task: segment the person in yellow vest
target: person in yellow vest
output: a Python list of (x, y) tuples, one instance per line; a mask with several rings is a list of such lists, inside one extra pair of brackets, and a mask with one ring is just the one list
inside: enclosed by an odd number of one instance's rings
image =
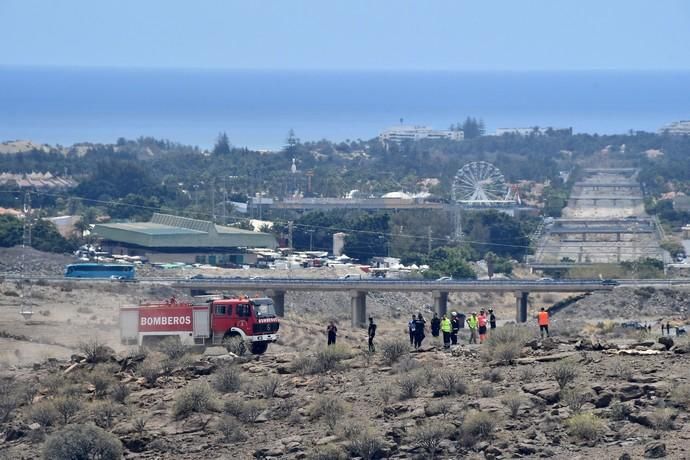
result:
[(472, 343), (477, 344), (477, 338), (478, 320), (476, 312), (472, 312), (471, 316), (466, 320), (468, 327), (470, 331), (469, 343), (472, 344)]
[(540, 334), (542, 339), (544, 336), (544, 332), (546, 332), (546, 337), (550, 337), (548, 328), (549, 324), (549, 317), (548, 310), (547, 312), (543, 306), (537, 316), (539, 328), (540, 328)]
[(450, 347), (450, 336), (452, 328), (451, 327), (451, 322), (445, 314), (444, 314), (440, 324), (441, 331), (443, 335), (443, 342), (446, 349)]

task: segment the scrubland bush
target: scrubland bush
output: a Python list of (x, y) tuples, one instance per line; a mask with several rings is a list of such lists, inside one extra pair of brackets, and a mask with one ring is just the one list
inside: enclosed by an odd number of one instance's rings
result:
[(458, 395), (465, 394), (467, 390), (467, 386), (458, 372), (448, 369), (442, 369), (437, 374), (434, 381), (435, 381), (438, 389), (446, 395), (450, 396), (458, 394)]
[(217, 422), (216, 431), (221, 434), (226, 442), (244, 442), (247, 438), (246, 434), (242, 430), (242, 424), (237, 418), (229, 415), (225, 415)]
[(605, 427), (603, 421), (593, 414), (591, 413), (581, 413), (575, 415), (568, 419), (566, 423), (568, 433), (572, 436), (581, 440), (594, 441), (598, 440), (602, 435)]
[(144, 378), (147, 384), (151, 385), (155, 384), (156, 381), (163, 373), (162, 367), (160, 365), (153, 356), (149, 356), (142, 362), (141, 362), (137, 368), (139, 375)]
[(345, 451), (339, 446), (330, 444), (323, 446), (317, 448), (307, 456), (307, 460), (347, 460), (349, 457)]
[(312, 419), (319, 419), (325, 422), (332, 431), (346, 412), (346, 406), (341, 400), (334, 396), (324, 395), (316, 398), (311, 406), (310, 415)]
[(280, 378), (276, 375), (272, 374), (260, 379), (257, 384), (257, 387), (262, 395), (266, 398), (273, 398), (275, 395), (280, 385)]
[(103, 401), (97, 403), (92, 406), (90, 412), (95, 424), (100, 427), (106, 429), (111, 428), (114, 420), (119, 411), (118, 407), (110, 401)]
[(392, 388), (388, 385), (384, 385), (380, 387), (379, 388), (377, 392), (379, 397), (384, 404), (388, 404), (393, 394), (393, 392)]
[(258, 417), (263, 411), (266, 408), (263, 402), (255, 400), (245, 400), (238, 398), (233, 398), (226, 401), (224, 407), (224, 411), (228, 414), (236, 417), (242, 421), (248, 423), (254, 423)]
[(194, 413), (202, 413), (211, 410), (214, 405), (212, 389), (206, 384), (192, 384), (179, 391), (176, 395), (173, 407), (173, 413), (177, 419), (185, 418)]
[(89, 382), (94, 386), (95, 396), (98, 398), (102, 398), (107, 394), (108, 390), (114, 382), (114, 379), (110, 372), (105, 368), (99, 366), (90, 373), (88, 377)]
[(212, 379), (212, 385), (218, 392), (225, 393), (235, 392), (240, 389), (242, 381), (240, 368), (233, 364), (223, 364), (215, 372)]
[(503, 404), (507, 407), (512, 418), (516, 418), (522, 405), (524, 402), (524, 398), (516, 394), (511, 395), (507, 396), (502, 399)]
[(78, 349), (86, 357), (86, 361), (90, 363), (98, 363), (107, 362), (110, 358), (112, 351), (111, 349), (97, 339), (93, 338), (84, 342), (80, 343)]
[(134, 430), (139, 436), (143, 436), (146, 430), (146, 426), (148, 422), (148, 420), (144, 417), (140, 416), (140, 417), (135, 418), (132, 423), (132, 426)]
[(407, 340), (408, 339), (398, 338), (383, 341), (379, 347), (384, 364), (390, 366), (397, 362), (401, 357), (409, 353), (409, 344)]
[(65, 395), (55, 398), (53, 401), (55, 407), (62, 419), (63, 424), (67, 424), (71, 419), (74, 416), (81, 410), (82, 404), (80, 400), (75, 396), (69, 395)]
[(564, 360), (557, 363), (552, 367), (551, 372), (553, 377), (556, 381), (561, 389), (565, 388), (568, 384), (574, 381), (577, 376), (577, 369), (576, 365), (572, 362), (568, 360)]
[(405, 356), (398, 361), (394, 366), (395, 372), (400, 373), (407, 373), (419, 368), (420, 364), (414, 359), (408, 356)]
[(123, 383), (119, 382), (114, 385), (112, 390), (111, 395), (112, 400), (116, 402), (121, 404), (125, 404), (126, 399), (131, 392), (128, 386)]
[(348, 450), (353, 457), (360, 457), (364, 460), (371, 460), (377, 457), (385, 445), (378, 435), (369, 429), (367, 429), (360, 432), (355, 438), (351, 439), (347, 445)]
[(631, 409), (626, 405), (619, 401), (617, 401), (610, 405), (610, 417), (614, 420), (619, 421), (627, 419), (631, 413)]
[(185, 345), (181, 343), (179, 337), (167, 337), (159, 343), (157, 348), (171, 360), (177, 360), (181, 358), (188, 353), (188, 349)]
[(678, 405), (690, 410), (690, 383), (686, 383), (684, 384), (676, 385), (671, 394), (671, 401)]
[(530, 383), (536, 378), (537, 374), (537, 370), (532, 366), (527, 366), (520, 369), (518, 373), (518, 378), (521, 383)]
[(55, 425), (60, 416), (53, 402), (49, 400), (43, 400), (31, 406), (28, 416), (29, 420), (38, 423), (43, 427), (49, 427)]
[(7, 421), (11, 415), (20, 405), (22, 401), (22, 396), (21, 387), (14, 379), (0, 378), (0, 423)]
[(650, 415), (650, 419), (654, 428), (659, 431), (667, 431), (673, 429), (673, 423), (676, 416), (675, 412), (668, 408), (658, 408)]
[(239, 336), (232, 336), (223, 339), (223, 344), (228, 352), (232, 353), (238, 356), (244, 356), (247, 352), (248, 347), (244, 340)]
[(494, 430), (497, 422), (496, 415), (485, 412), (474, 411), (469, 413), (465, 418), (461, 427), (461, 440), (464, 445), (469, 446), (473, 445), (481, 439), (490, 437)]
[(591, 393), (573, 388), (567, 388), (560, 392), (560, 400), (564, 403), (575, 413), (579, 413), (581, 410), (583, 405), (590, 400), (592, 396)]
[(493, 330), (482, 348), (482, 354), (485, 359), (492, 360), (507, 364), (518, 358), (525, 343), (531, 337), (528, 329), (524, 327), (513, 325), (507, 325), (507, 326)]
[(416, 397), (417, 392), (422, 385), (422, 376), (418, 373), (408, 373), (397, 378), (397, 383), (399, 387), (400, 391), (400, 400), (408, 399)]
[(280, 419), (284, 419), (289, 417), (294, 414), (298, 406), (297, 401), (293, 398), (286, 399), (279, 399), (273, 408), (271, 413), (274, 418)]
[(427, 422), (427, 423), (418, 428), (414, 431), (413, 436), (415, 442), (429, 454), (429, 458), (434, 459), (447, 430), (444, 424), (432, 422)]
[(479, 393), (481, 397), (485, 398), (489, 398), (494, 396), (495, 394), (495, 390), (493, 386), (489, 384), (484, 384), (479, 387)]
[(353, 439), (362, 429), (364, 422), (358, 419), (347, 419), (340, 422), (338, 422), (336, 431), (342, 435), (346, 439)]
[(483, 373), (483, 375), (482, 375), (484, 379), (489, 381), (495, 383), (499, 382), (503, 380), (503, 375), (500, 369), (495, 368), (493, 369), (486, 369)]
[(92, 424), (73, 424), (65, 427), (48, 437), (44, 446), (43, 457), (47, 460), (68, 460), (83, 459), (116, 460), (121, 459), (123, 454), (122, 444), (116, 436)]
[(341, 369), (344, 365), (341, 361), (351, 358), (352, 354), (350, 350), (341, 346), (329, 346), (318, 351), (313, 355), (300, 355), (291, 363), (294, 371), (301, 375), (316, 374), (320, 374)]

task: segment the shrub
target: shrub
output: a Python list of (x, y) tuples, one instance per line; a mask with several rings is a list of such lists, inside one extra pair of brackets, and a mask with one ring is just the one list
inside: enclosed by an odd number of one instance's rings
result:
[(225, 412), (232, 416), (236, 417), (244, 422), (250, 423), (254, 423), (258, 417), (263, 411), (266, 408), (262, 402), (255, 400), (248, 400), (246, 401), (239, 398), (233, 398), (226, 401), (224, 407)]
[(143, 436), (143, 435), (146, 430), (146, 426), (148, 422), (146, 418), (142, 417), (136, 417), (132, 423), (132, 426), (134, 430), (139, 436)]
[(431, 459), (435, 458), (436, 453), (439, 449), (441, 441), (444, 439), (444, 434), (446, 430), (445, 426), (439, 423), (430, 422), (418, 428), (413, 434), (414, 441), (427, 452), (429, 453)]
[(657, 409), (651, 414), (650, 419), (654, 428), (659, 431), (667, 431), (673, 429), (673, 423), (676, 416), (675, 412), (670, 409), (666, 408)]
[(13, 412), (22, 402), (22, 398), (20, 385), (15, 382), (13, 378), (0, 378), (0, 423), (8, 420)]
[(690, 409), (690, 383), (683, 384), (677, 385), (671, 393), (671, 401), (680, 406)]
[(515, 358), (519, 357), (525, 342), (531, 337), (528, 329), (524, 327), (513, 325), (506, 326), (493, 330), (482, 348), (482, 353), (485, 359), (494, 360), (504, 363), (511, 363)]
[(384, 445), (377, 435), (370, 430), (364, 430), (354, 438), (350, 440), (347, 446), (348, 450), (353, 457), (360, 457), (364, 460), (371, 460), (377, 457)]
[(567, 360), (559, 362), (553, 366), (552, 371), (553, 378), (555, 379), (561, 389), (565, 388), (568, 384), (574, 381), (577, 376), (577, 372), (576, 367), (573, 363)]
[(163, 371), (159, 363), (155, 361), (154, 357), (150, 356), (145, 359), (138, 367), (138, 372), (145, 380), (147, 384), (151, 385), (155, 384), (158, 377), (162, 375)]
[(484, 379), (489, 381), (493, 383), (497, 383), (503, 380), (503, 375), (500, 369), (495, 368), (493, 369), (488, 369), (484, 371), (483, 376)]
[(187, 354), (188, 349), (185, 345), (181, 343), (179, 337), (167, 337), (158, 344), (158, 349), (170, 359), (173, 360), (178, 360)]
[(479, 387), (479, 392), (482, 398), (489, 398), (494, 396), (495, 394), (495, 390), (493, 386), (489, 384), (484, 384)]
[(67, 424), (73, 416), (77, 414), (81, 408), (82, 404), (80, 400), (74, 396), (65, 395), (54, 399), (54, 404), (57, 411), (62, 418), (63, 424)]
[(412, 373), (400, 376), (397, 381), (397, 383), (400, 389), (400, 398), (404, 400), (405, 399), (415, 398), (418, 390), (421, 386), (422, 380), (421, 376), (417, 373)]
[(266, 398), (270, 398), (274, 397), (280, 385), (280, 378), (275, 375), (268, 375), (258, 381), (257, 386), (262, 395)]
[(242, 381), (241, 376), (241, 371), (238, 366), (231, 364), (224, 364), (217, 369), (212, 379), (212, 385), (218, 392), (225, 393), (235, 392), (240, 389)]
[(108, 361), (112, 354), (112, 350), (97, 339), (91, 339), (84, 342), (80, 343), (78, 349), (86, 357), (86, 361), (90, 363), (99, 363)]
[(399, 338), (383, 341), (380, 346), (381, 354), (384, 364), (390, 366), (397, 362), (401, 357), (409, 353), (409, 344), (407, 340), (408, 339)]
[(342, 361), (351, 357), (350, 351), (340, 346), (330, 346), (317, 351), (314, 360), (314, 367), (311, 373), (325, 373), (329, 371), (336, 370), (342, 365)]
[(179, 419), (187, 417), (193, 413), (203, 413), (213, 408), (212, 391), (207, 384), (193, 384), (182, 389), (177, 395), (174, 402), (173, 411), (175, 417)]
[(573, 416), (567, 420), (567, 430), (570, 435), (582, 440), (592, 441), (596, 441), (602, 436), (604, 429), (604, 424), (598, 417), (591, 413), (581, 413)]
[(279, 399), (277, 403), (274, 406), (271, 413), (273, 418), (279, 419), (283, 419), (287, 418), (295, 413), (298, 405), (297, 401), (293, 397), (288, 399)]
[(480, 439), (490, 437), (494, 430), (497, 422), (495, 414), (491, 414), (487, 412), (481, 412), (475, 411), (468, 414), (465, 418), (461, 427), (463, 444), (468, 445), (473, 445)]
[(238, 419), (229, 415), (224, 415), (218, 422), (215, 429), (221, 434), (226, 442), (244, 442), (247, 438), (246, 434), (242, 432), (241, 428), (242, 426)]
[(361, 431), (362, 427), (362, 420), (354, 419), (351, 418), (337, 424), (337, 432), (342, 434), (345, 439), (352, 439)]
[(536, 369), (532, 366), (526, 366), (521, 369), (518, 374), (518, 378), (520, 382), (525, 383), (529, 383), (533, 381), (536, 377), (537, 373)]
[(398, 361), (395, 366), (395, 372), (400, 373), (407, 373), (419, 368), (420, 366), (418, 362), (414, 359), (408, 356), (405, 356)]
[(95, 396), (100, 399), (106, 395), (108, 390), (113, 383), (115, 379), (111, 376), (105, 368), (98, 367), (91, 372), (89, 376), (89, 380), (94, 387), (95, 391)]
[(34, 422), (38, 423), (44, 427), (54, 426), (60, 416), (53, 402), (49, 400), (42, 400), (32, 406), (29, 412), (29, 419)]
[(77, 309), (78, 314), (79, 313), (86, 314), (92, 314), (93, 312), (93, 311), (90, 307), (86, 306), (82, 306)]
[(119, 460), (123, 454), (122, 444), (116, 436), (96, 426), (89, 424), (75, 424), (67, 426), (56, 432), (47, 439), (44, 447), (43, 456), (46, 460), (63, 460), (86, 459), (113, 460)]
[(112, 428), (113, 421), (118, 412), (118, 407), (110, 401), (102, 401), (104, 402), (99, 402), (93, 405), (91, 409), (91, 413), (95, 424), (102, 428)]
[(342, 448), (338, 446), (329, 444), (316, 449), (307, 456), (307, 460), (346, 460), (349, 458), (346, 452), (344, 452)]
[(247, 345), (243, 339), (239, 336), (232, 336), (227, 338), (223, 339), (223, 344), (228, 352), (232, 353), (238, 356), (244, 356), (247, 352)]
[(388, 385), (384, 385), (380, 387), (379, 388), (377, 392), (379, 397), (384, 404), (388, 404), (388, 403), (391, 398), (393, 393), (392, 388)]
[(591, 394), (588, 392), (583, 392), (576, 389), (571, 388), (569, 389), (565, 389), (561, 392), (560, 396), (560, 400), (564, 403), (575, 413), (579, 413), (581, 410), (583, 405), (591, 399)]
[(509, 410), (510, 415), (512, 418), (516, 418), (523, 403), (524, 399), (518, 395), (514, 394), (505, 397), (502, 401)]
[(130, 395), (130, 390), (128, 386), (123, 383), (119, 382), (114, 385), (112, 390), (111, 395), (112, 400), (116, 402), (121, 404), (125, 404), (126, 398)]
[(441, 369), (436, 376), (435, 381), (440, 391), (449, 396), (457, 394), (460, 395), (466, 393), (467, 387), (460, 374), (455, 371), (448, 369)]
[(311, 406), (310, 415), (312, 419), (320, 419), (324, 421), (332, 431), (345, 413), (346, 411), (346, 406), (341, 400), (334, 396), (324, 395), (316, 398)]
[(630, 407), (620, 401), (616, 401), (611, 405), (610, 410), (610, 415), (613, 420), (619, 421), (627, 419), (631, 413)]

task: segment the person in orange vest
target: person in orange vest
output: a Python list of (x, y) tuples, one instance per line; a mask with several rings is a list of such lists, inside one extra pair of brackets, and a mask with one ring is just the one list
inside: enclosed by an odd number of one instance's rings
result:
[(542, 339), (544, 336), (544, 332), (546, 332), (546, 337), (550, 337), (548, 328), (549, 324), (549, 315), (543, 306), (537, 316), (539, 328), (540, 328), (540, 334)]
[(487, 325), (488, 319), (484, 310), (482, 308), (477, 318), (478, 323), (479, 343), (482, 344), (486, 337), (487, 329)]

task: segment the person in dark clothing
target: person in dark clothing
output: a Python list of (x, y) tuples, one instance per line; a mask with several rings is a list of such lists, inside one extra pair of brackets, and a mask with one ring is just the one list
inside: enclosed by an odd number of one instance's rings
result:
[(495, 315), (493, 309), (489, 309), (489, 321), (490, 329), (496, 329), (496, 322), (497, 320)]
[(668, 322), (666, 323), (666, 327), (667, 335), (671, 336), (669, 335), (671, 335), (670, 329), (671, 325), (670, 327), (670, 322)]
[(334, 345), (336, 344), (337, 332), (337, 328), (332, 320), (327, 327), (328, 343), (327, 343), (330, 347), (330, 345)]
[(441, 325), (441, 321), (436, 312), (434, 314), (430, 324), (432, 336), (435, 337), (439, 337)]
[(421, 313), (419, 313), (415, 322), (415, 336), (414, 347), (417, 348), (421, 347), (423, 341), (425, 337), (425, 324), (426, 322), (423, 317)]
[(411, 319), (408, 323), (408, 328), (410, 340), (410, 345), (413, 345), (415, 341), (415, 330), (416, 318), (414, 314), (413, 314)]
[(373, 342), (376, 332), (377, 325), (374, 322), (373, 317), (369, 317), (368, 338), (368, 342), (369, 352), (375, 352), (375, 347)]
[(459, 330), (461, 325), (456, 312), (452, 312), (451, 321), (451, 332), (450, 336), (451, 344), (453, 345), (457, 345), (457, 339)]

